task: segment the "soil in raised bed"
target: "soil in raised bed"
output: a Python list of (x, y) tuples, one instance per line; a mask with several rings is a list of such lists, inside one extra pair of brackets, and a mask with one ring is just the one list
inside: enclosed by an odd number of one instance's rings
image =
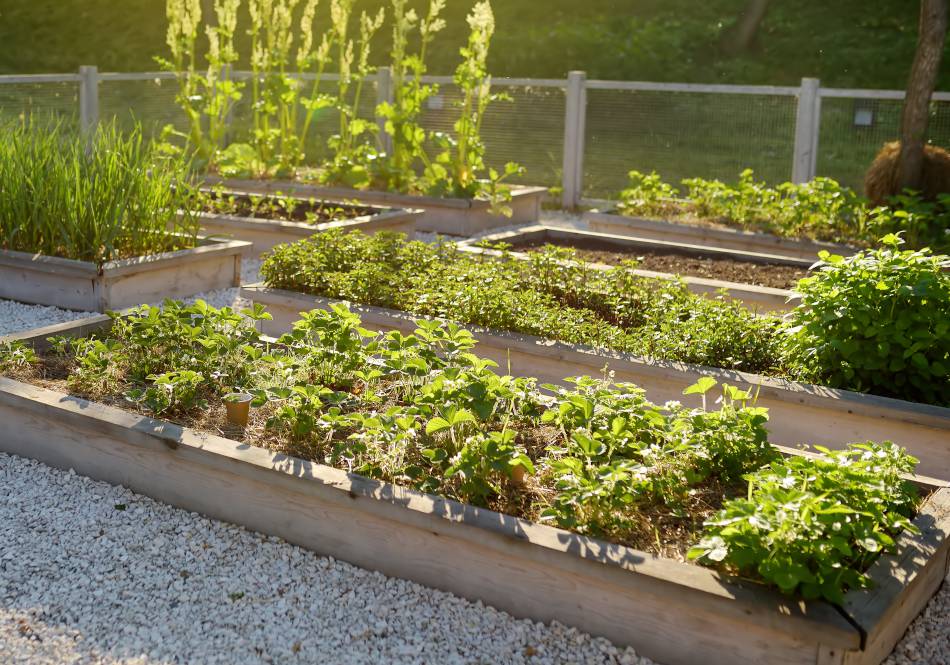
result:
[(566, 247), (576, 250), (578, 258), (587, 261), (615, 266), (625, 261), (636, 260), (640, 269), (658, 272), (713, 279), (730, 282), (783, 289), (794, 289), (799, 279), (807, 276), (807, 270), (794, 266), (778, 264), (767, 264), (741, 261), (724, 257), (700, 254), (692, 255), (670, 251), (639, 248), (623, 249), (615, 245), (591, 239), (553, 239), (516, 244), (514, 249), (534, 251), (546, 246)]
[(288, 221), (315, 224), (352, 219), (379, 214), (379, 209), (348, 203), (311, 198), (307, 199), (275, 196), (253, 196), (215, 192), (205, 193), (208, 198), (201, 207), (201, 212), (277, 221)]

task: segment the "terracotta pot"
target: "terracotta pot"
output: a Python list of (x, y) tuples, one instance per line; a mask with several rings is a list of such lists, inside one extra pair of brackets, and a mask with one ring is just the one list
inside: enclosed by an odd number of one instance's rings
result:
[(249, 409), (253, 396), (245, 393), (233, 393), (228, 395), (224, 399), (229, 423), (242, 427), (246, 427), (249, 419)]

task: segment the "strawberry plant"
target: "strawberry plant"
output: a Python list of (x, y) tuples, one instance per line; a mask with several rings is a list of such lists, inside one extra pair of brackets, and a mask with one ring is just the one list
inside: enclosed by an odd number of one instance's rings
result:
[(718, 514), (708, 521), (701, 543), (690, 550), (689, 557), (743, 576), (763, 579), (787, 593), (799, 593), (808, 599), (821, 598), (841, 604), (846, 590), (867, 587), (870, 581), (862, 571), (881, 551), (893, 551), (895, 535), (904, 530), (915, 531), (910, 519), (916, 507), (915, 487), (901, 476), (912, 471), (916, 461), (895, 445), (865, 443), (838, 452), (820, 448), (817, 458), (793, 457), (780, 460), (749, 475), (748, 497), (729, 500)]

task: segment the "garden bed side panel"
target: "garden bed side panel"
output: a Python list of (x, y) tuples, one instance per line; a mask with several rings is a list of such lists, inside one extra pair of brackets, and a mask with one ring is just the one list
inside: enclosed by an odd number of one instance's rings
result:
[(30, 303), (83, 311), (98, 311), (115, 310), (150, 302), (160, 302), (166, 298), (183, 298), (201, 292), (241, 285), (241, 256), (248, 244), (240, 241), (210, 242), (202, 240), (202, 244), (195, 248), (105, 263), (100, 274), (93, 263), (12, 252), (0, 251), (0, 297)]
[[(703, 375), (735, 385), (755, 387), (758, 391), (758, 405), (770, 408), (770, 440), (775, 444), (791, 446), (819, 444), (834, 448), (853, 442), (893, 440), (920, 459), (919, 472), (924, 475), (950, 481), (950, 409), (769, 378), (757, 375), (666, 361), (651, 361), (632, 355), (549, 341), (529, 336), (465, 326), (474, 333), (478, 343), (475, 352), (497, 362), (502, 373), (535, 377), (541, 382), (562, 383), (565, 377), (581, 375), (602, 376), (606, 370), (613, 371), (615, 380), (636, 383), (647, 391), (647, 397), (658, 404), (673, 399), (698, 408), (700, 401), (696, 396), (684, 397), (681, 392)], [(275, 336), (286, 332), (302, 311), (328, 307), (331, 300), (309, 295), (274, 289), (259, 284), (242, 287), (242, 296), (266, 307), (274, 320), (261, 322), (263, 332)], [(417, 316), (375, 307), (353, 306), (353, 310), (361, 315), (364, 326), (370, 329), (414, 331)]]
[(818, 252), (824, 250), (844, 256), (855, 254), (856, 249), (847, 245), (800, 239), (787, 238), (765, 233), (707, 227), (600, 212), (588, 212), (582, 217), (592, 231), (610, 234), (638, 236), (660, 240), (755, 252), (781, 254), (794, 258), (817, 260)]
[[(681, 279), (691, 293), (712, 298), (718, 297), (720, 291), (726, 291), (728, 297), (738, 300), (749, 309), (758, 312), (775, 312), (779, 313), (791, 310), (800, 302), (800, 296), (793, 291), (749, 284), (744, 284), (700, 277), (675, 275), (640, 269), (635, 269), (634, 274), (647, 279), (660, 279), (664, 280)], [(533, 225), (513, 231), (502, 233), (482, 239), (479, 241), (508, 242), (516, 240), (541, 241), (550, 233), (556, 234), (559, 230), (552, 227)], [(502, 258), (503, 252), (476, 246), (464, 240), (457, 245), (460, 250), (468, 253), (496, 258)], [(525, 252), (509, 251), (508, 255), (517, 260), (528, 261), (529, 257)], [(598, 270), (611, 270), (612, 266), (596, 263), (588, 263), (592, 268)]]
[(369, 235), (384, 231), (404, 233), (410, 240), (414, 237), (416, 222), (422, 212), (410, 210), (387, 210), (375, 215), (318, 224), (250, 218), (218, 214), (200, 213), (198, 218), (204, 235), (235, 239), (253, 243), (245, 251), (245, 256), (257, 258), (270, 251), (278, 244), (291, 243), (305, 239), (323, 231), (339, 228), (349, 231), (359, 231)]
[(485, 602), (518, 616), (541, 621), (556, 620), (634, 647), (641, 653), (669, 665), (692, 663), (699, 659), (711, 665), (769, 662), (777, 665), (842, 661), (846, 652), (859, 648), (860, 634), (830, 605), (792, 600), (757, 586), (734, 586), (707, 569), (667, 560), (393, 486), (347, 475), (343, 472), (63, 395), (0, 377), (0, 419), (6, 424), (0, 442), (2, 450), (125, 487), (162, 501), (278, 537), (323, 554)]
[(355, 201), (373, 205), (383, 205), (423, 210), (416, 226), (418, 231), (467, 236), (510, 225), (535, 222), (540, 218), (542, 200), (548, 189), (541, 187), (511, 186), (512, 200), (507, 204), (512, 210), (512, 217), (492, 214), (488, 201), (473, 199), (443, 198), (436, 197), (409, 195), (372, 190), (359, 190), (306, 184), (291, 181), (271, 180), (224, 179), (213, 177), (206, 177), (205, 182), (210, 185), (219, 184), (231, 189), (256, 193), (278, 193), (334, 200)]

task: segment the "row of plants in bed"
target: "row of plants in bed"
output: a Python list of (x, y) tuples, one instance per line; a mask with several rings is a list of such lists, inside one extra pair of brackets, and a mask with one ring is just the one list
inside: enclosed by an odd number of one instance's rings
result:
[(568, 342), (634, 353), (646, 357), (785, 377), (836, 387), (940, 405), (950, 404), (950, 273), (946, 272), (950, 259), (924, 251), (901, 250), (899, 236), (885, 237), (882, 247), (846, 258), (825, 254), (811, 276), (798, 282), (802, 303), (784, 317), (757, 315), (727, 297), (715, 299), (692, 294), (682, 283), (634, 275), (635, 262), (600, 271), (581, 261), (564, 261), (574, 254), (566, 248), (550, 248), (532, 253), (524, 260), (487, 258), (458, 250), (454, 245), (408, 242), (397, 234), (362, 235), (327, 232), (295, 244), (278, 246), (266, 259), (261, 271), (267, 286)]
[(620, 193), (617, 211), (626, 216), (668, 219), (688, 223), (718, 223), (747, 230), (760, 231), (791, 238), (807, 237), (818, 240), (869, 246), (888, 233), (902, 232), (911, 247), (930, 247), (937, 251), (946, 251), (950, 246), (950, 195), (941, 195), (934, 201), (924, 200), (919, 194), (909, 191), (893, 199), (888, 206), (875, 206), (852, 190), (829, 178), (819, 177), (802, 184), (788, 182), (773, 186), (756, 180), (752, 169), (741, 172), (737, 184), (731, 185), (715, 179), (693, 178), (682, 180), (680, 188), (662, 180), (655, 171), (647, 174), (634, 170), (629, 173), (629, 186)]
[[(768, 442), (767, 413), (748, 392), (704, 378), (683, 392), (704, 394), (703, 409), (686, 409), (677, 403), (651, 404), (637, 386), (588, 377), (574, 378), (567, 387), (537, 384), (534, 379), (497, 374), (493, 363), (475, 354), (472, 334), (454, 325), (422, 321), (413, 335), (375, 333), (362, 328), (360, 318), (342, 305), (306, 313), (291, 332), (273, 344), (257, 333), (254, 322), (269, 316), (261, 307), (243, 312), (168, 301), (163, 308), (144, 306), (113, 320), (110, 331), (85, 338), (55, 338), (41, 355), (17, 341), (0, 346), (0, 371), (8, 376), (214, 432), (223, 430), (235, 439), (357, 473), (677, 558), (694, 560), (810, 598), (842, 602), (844, 591), (868, 585), (863, 571), (880, 552), (892, 549), (895, 535), (909, 528), (919, 500), (914, 485), (901, 477), (914, 469), (915, 460), (894, 444), (861, 443), (840, 451), (820, 450), (816, 457), (785, 457)], [(235, 391), (253, 396), (255, 409), (246, 429), (225, 425), (224, 402)]]
[[(93, 137), (83, 136), (64, 125), (33, 119), (26, 121), (8, 121), (0, 127), (0, 249), (92, 262), (99, 266), (111, 261), (195, 247), (199, 228), (194, 204), (195, 191), (189, 175), (189, 162), (180, 155), (168, 155), (144, 138), (138, 129), (125, 134), (112, 125), (103, 125)], [(168, 212), (182, 210), (177, 217)]]
[[(288, 177), (319, 184), (432, 196), (489, 199), (497, 213), (510, 215), (511, 190), (503, 181), (524, 171), (512, 162), (499, 171), (486, 166), (481, 126), (490, 105), (507, 97), (492, 92), (486, 63), (496, 23), (489, 1), (477, 2), (468, 17), (470, 36), (460, 51), (461, 61), (454, 75), (450, 109), (452, 132), (431, 131), (421, 125), (429, 100), (440, 95), (439, 85), (424, 84), (427, 51), (446, 24), (442, 16), (445, 0), (431, 0), (421, 14), (405, 0), (393, 0), (371, 13), (356, 13), (354, 0), (332, 0), (325, 25), (316, 1), (281, 0), (248, 2), (250, 57), (240, 55), (235, 38), (244, 22), (241, 1), (214, 3), (214, 17), (203, 17), (200, 0), (167, 0), (169, 59), (158, 59), (167, 69), (179, 75), (178, 102), (188, 120), (187, 127), (166, 127), (165, 139), (183, 146), (208, 172), (228, 177)], [(391, 99), (375, 106), (375, 119), (360, 114), (375, 68), (370, 65), (373, 38), (385, 27), (391, 30)], [(234, 136), (234, 114), (244, 96), (250, 97), (249, 129)], [(224, 75), (242, 60), (250, 60), (250, 78)], [(335, 129), (322, 146), (315, 136), (335, 124)], [(201, 52), (206, 53), (207, 68), (196, 63)], [(329, 71), (335, 71), (335, 84), (330, 87)], [(206, 33), (208, 45), (200, 43)]]

